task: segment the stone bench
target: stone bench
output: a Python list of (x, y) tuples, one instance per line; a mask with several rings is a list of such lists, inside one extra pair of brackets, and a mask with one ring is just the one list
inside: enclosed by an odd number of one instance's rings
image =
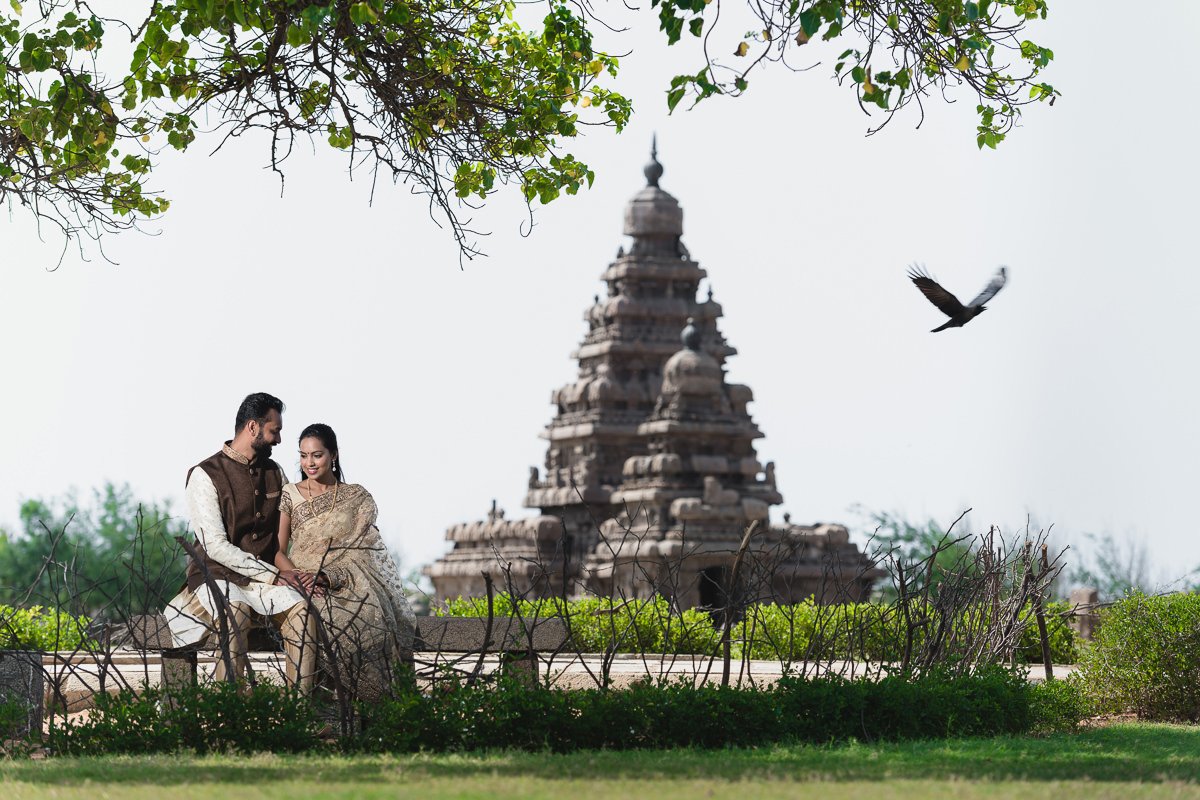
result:
[[(551, 617), (534, 620), (511, 617), (494, 617), (489, 637), (486, 618), (417, 617), (413, 651), (434, 657), (420, 660), (420, 666), (431, 668), (422, 677), (437, 681), (448, 673), (461, 677), (476, 674), (485, 655), (498, 655), (501, 669), (532, 685), (539, 680), (539, 654), (558, 654), (569, 645), (569, 635), (563, 619)], [(160, 656), (160, 686), (168, 696), (173, 687), (182, 688), (196, 685), (199, 655), (206, 651), (198, 646), (175, 648), (163, 615), (141, 615), (90, 632), (101, 649), (91, 656), (103, 662), (102, 668), (111, 668), (114, 648), (126, 648)], [(27, 719), (11, 733), (18, 736), (41, 730), (48, 675), (58, 674), (53, 666), (47, 668), (42, 652), (0, 651), (0, 702), (20, 702), (25, 706)], [(270, 629), (252, 630), (249, 641), (251, 653), (276, 650), (277, 635)], [(103, 691), (102, 681), (88, 693)], [(454, 656), (447, 661), (439, 657), (443, 655)]]
[(538, 618), (500, 617), (493, 618), (489, 637), (485, 618), (423, 616), (416, 619), (416, 632), (413, 648), (415, 652), (470, 654), (499, 654), (502, 669), (531, 684), (536, 684), (539, 678), (538, 653), (559, 653), (568, 645), (570, 639), (566, 623), (559, 617)]
[[(512, 617), (494, 617), (489, 637), (486, 619), (450, 617), (417, 616), (413, 652), (460, 653), (464, 658), (471, 654), (498, 654), (503, 668), (532, 683), (538, 680), (538, 652), (560, 652), (570, 640), (563, 619), (552, 617), (535, 620)], [(161, 615), (141, 615), (121, 624), (113, 641), (135, 649), (159, 654), (161, 658), (161, 685), (168, 694), (173, 686), (192, 686), (197, 681), (197, 656), (204, 649), (198, 646), (174, 647), (165, 618)], [(250, 650), (278, 650), (273, 630), (254, 628), (250, 634)]]

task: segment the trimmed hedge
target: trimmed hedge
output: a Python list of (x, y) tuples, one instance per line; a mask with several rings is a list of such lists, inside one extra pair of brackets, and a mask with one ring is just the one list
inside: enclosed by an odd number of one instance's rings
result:
[[(496, 617), (515, 616), (530, 620), (552, 617), (567, 618), (575, 647), (584, 652), (715, 654), (720, 651), (720, 636), (707, 612), (690, 608), (681, 615), (673, 613), (666, 598), (657, 595), (649, 599), (622, 602), (609, 598), (589, 598), (564, 602), (553, 598), (533, 601), (525, 600), (515, 601), (508, 594), (498, 594), (492, 602)], [(485, 598), (460, 598), (449, 601), (434, 613), (458, 617), (487, 617), (487, 602)]]
[[(871, 603), (820, 605), (810, 600), (794, 605), (756, 604), (749, 607), (743, 620), (732, 629), (734, 656), (768, 660), (793, 661), (806, 659), (853, 658), (875, 661), (900, 661), (905, 639), (902, 618), (894, 605)], [(619, 602), (606, 597), (563, 602), (557, 599), (514, 601), (503, 593), (493, 598), (495, 616), (518, 616), (528, 619), (558, 616), (567, 618), (576, 648), (583, 652), (654, 653), (719, 655), (720, 635), (707, 612), (694, 608), (675, 615), (664, 597)], [(1069, 603), (1049, 603), (1045, 612), (1053, 662), (1076, 663), (1079, 645), (1068, 619)], [(1017, 652), (1019, 662), (1041, 663), (1041, 646), (1030, 608), (1024, 613), (1027, 621)], [(451, 616), (482, 617), (488, 612), (485, 598), (461, 598), (449, 601), (441, 613)], [(917, 629), (913, 646), (919, 646), (925, 631)]]
[(210, 753), (303, 752), (319, 747), (322, 726), (309, 699), (272, 684), (239, 685), (221, 682), (173, 690), (169, 701), (158, 688), (144, 688), (135, 694), (127, 689), (116, 695), (97, 694), (95, 707), (84, 722), (70, 722), (51, 728), (47, 743), (55, 753), (77, 755), (170, 753), (187, 750), (202, 754)]
[(82, 646), (87, 640), (84, 632), (90, 621), (87, 617), (77, 617), (61, 611), (48, 610), (40, 606), (21, 608), (0, 604), (0, 649), (13, 650), (27, 650), (47, 652), (59, 650), (74, 650)]
[(1064, 680), (1054, 680), (1030, 684), (1031, 700), (1031, 731), (1037, 733), (1048, 733), (1074, 730), (1082, 720), (1090, 715), (1090, 707), (1077, 674), (1073, 674)]
[(1082, 688), (1094, 710), (1099, 713), (1134, 712), (1145, 719), (1200, 722), (1200, 594), (1176, 594), (1152, 597), (1136, 591), (1100, 613), (1100, 624), (1093, 642), (1082, 655), (1079, 672)]
[[(778, 742), (874, 741), (1016, 734), (1047, 728), (1071, 728), (1078, 722), (1061, 696), (1072, 691), (1063, 681), (1049, 693), (1010, 671), (992, 667), (969, 676), (928, 675), (914, 680), (891, 675), (878, 681), (788, 677), (764, 689), (641, 683), (623, 690), (552, 690), (502, 680), (499, 685), (440, 685), (428, 696), (410, 689), (364, 708), (361, 731), (339, 742), (344, 750), (373, 752), (466, 751), (502, 748), (557, 751), (689, 747), (713, 748), (758, 746)], [(224, 683), (177, 694), (167, 704), (155, 690), (104, 699), (88, 719), (53, 730), (50, 743), (56, 752), (80, 755), (112, 753), (302, 751), (320, 747), (318, 718), (309, 702), (273, 685), (260, 684), (243, 695)]]

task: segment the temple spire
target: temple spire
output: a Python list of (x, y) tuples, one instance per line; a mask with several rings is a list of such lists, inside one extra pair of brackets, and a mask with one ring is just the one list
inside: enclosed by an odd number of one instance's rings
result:
[(647, 179), (648, 186), (655, 187), (659, 187), (659, 182), (664, 170), (657, 158), (656, 133), (652, 135), (651, 159), (644, 169), (644, 173)]

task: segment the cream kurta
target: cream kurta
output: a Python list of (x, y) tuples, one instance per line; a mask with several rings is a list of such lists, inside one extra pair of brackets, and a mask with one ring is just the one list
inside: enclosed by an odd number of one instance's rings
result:
[[(188, 481), (186, 495), (192, 528), (196, 533), (197, 540), (211, 559), (251, 579), (245, 587), (221, 579), (215, 582), (230, 603), (239, 603), (264, 616), (274, 616), (304, 602), (302, 596), (289, 586), (272, 584), (279, 572), (274, 565), (263, 562), (231, 543), (222, 519), (216, 489), (210, 477), (201, 469), (194, 469)], [(185, 589), (169, 602), (164, 612), (176, 648), (202, 642), (211, 632), (215, 634), (217, 609), (208, 587), (204, 584), (194, 593)], [(287, 481), (284, 475), (285, 491)]]

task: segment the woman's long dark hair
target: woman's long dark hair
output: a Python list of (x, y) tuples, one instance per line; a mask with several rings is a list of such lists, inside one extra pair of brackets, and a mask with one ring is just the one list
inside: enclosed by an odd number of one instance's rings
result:
[[(314, 423), (304, 428), (299, 437), (298, 441), (308, 438), (317, 438), (333, 458), (332, 472), (337, 483), (345, 482), (342, 469), (336, 434), (330, 426), (322, 423)], [(306, 477), (301, 470), (301, 481)]]

